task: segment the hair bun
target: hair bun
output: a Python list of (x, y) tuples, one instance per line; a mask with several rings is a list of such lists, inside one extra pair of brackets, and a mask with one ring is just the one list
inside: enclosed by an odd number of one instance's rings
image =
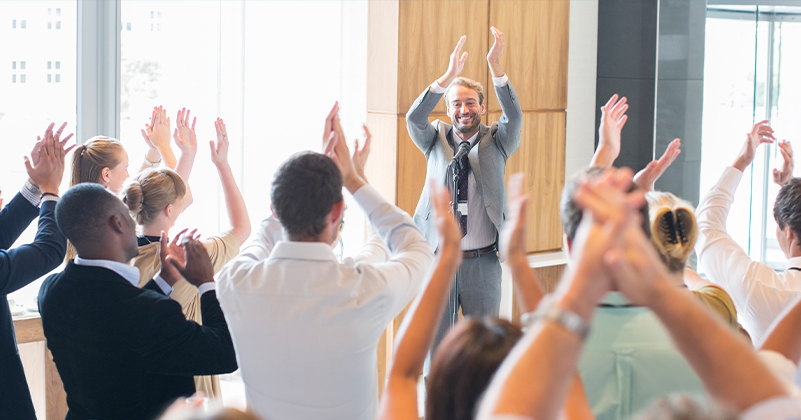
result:
[(136, 180), (131, 180), (123, 192), (123, 196), (122, 200), (134, 217), (141, 212), (144, 196), (141, 184)]

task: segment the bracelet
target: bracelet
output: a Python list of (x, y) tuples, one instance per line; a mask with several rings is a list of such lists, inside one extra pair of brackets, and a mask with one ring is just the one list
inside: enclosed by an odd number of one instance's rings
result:
[(61, 198), (57, 194), (49, 192), (45, 192), (41, 194), (40, 198), (43, 198), (47, 196), (52, 196), (58, 199), (59, 198)]
[(162, 160), (161, 156), (157, 161), (154, 162), (149, 160), (146, 153), (144, 158), (147, 165), (151, 167), (155, 167), (159, 165), (162, 161)]
[(559, 307), (553, 300), (553, 295), (545, 295), (536, 310), (522, 315), (521, 319), (524, 329), (528, 329), (532, 325), (541, 320), (545, 320), (554, 322), (563, 328), (577, 335), (581, 340), (585, 339), (589, 332), (589, 324), (579, 315), (571, 311)]

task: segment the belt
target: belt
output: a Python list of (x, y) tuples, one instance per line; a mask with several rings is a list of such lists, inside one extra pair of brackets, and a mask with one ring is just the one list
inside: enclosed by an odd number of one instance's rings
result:
[(463, 251), (463, 258), (472, 258), (491, 253), (497, 252), (496, 244), (493, 244), (486, 247), (478, 249), (471, 250), (467, 250)]

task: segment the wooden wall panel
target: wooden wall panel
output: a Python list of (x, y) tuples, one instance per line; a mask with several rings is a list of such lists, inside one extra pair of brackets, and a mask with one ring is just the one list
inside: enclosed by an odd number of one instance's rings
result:
[[(554, 291), (566, 268), (565, 264), (556, 266), (533, 268), (543, 289), (546, 293), (550, 293)], [(519, 323), (522, 312), (520, 309), (516, 296), (513, 299), (512, 318), (512, 322)]]
[[(501, 67), (508, 75), (517, 93), (524, 111), (539, 110), (565, 110), (567, 106), (567, 82), (569, 7), (569, 1), (490, 1), (490, 24), (506, 34), (506, 46), (501, 56)], [(488, 111), (499, 111), (500, 107), (494, 95), (489, 94)], [(488, 47), (492, 45), (494, 37), (487, 31)]]
[[(527, 249), (529, 253), (552, 251), (562, 249), (562, 229), (558, 209), (564, 182), (566, 112), (550, 112), (548, 113), (524, 113), (521, 146), (507, 161), (506, 176), (507, 182), (510, 175), (519, 172), (526, 172), (525, 189), (532, 199), (528, 209), (529, 227), (527, 242)], [(493, 112), (488, 119), (491, 122), (497, 121), (501, 114)]]
[[(466, 34), (467, 38), (463, 51), (468, 52), (468, 57), (461, 75), (476, 80), (487, 86), (489, 72), (486, 60), (488, 49), (487, 45), (489, 1), (457, 1), (449, 0), (435, 1), (405, 0), (400, 2), (398, 65), (398, 114), (405, 114), (415, 100), (425, 88), (442, 75), (448, 69), (449, 57), (461, 36)], [(441, 101), (434, 112), (445, 113), (445, 104)]]
[[(397, 205), (403, 210), (413, 215), (421, 195), (425, 183), (426, 173), (426, 162), (425, 157), (421, 150), (413, 143), (406, 127), (405, 116), (399, 116), (397, 120), (398, 130), (398, 141), (397, 145), (398, 155), (398, 170), (397, 177), (398, 181), (397, 190)], [(444, 114), (436, 114), (432, 113), (429, 117), (429, 121), (433, 121), (437, 119), (448, 121), (448, 117)]]
[(397, 114), (398, 98), (398, 67), (397, 63), (399, 46), (398, 38), (399, 6), (398, 0), (383, 0), (381, 1), (369, 1), (368, 6), (368, 22), (367, 97), (367, 111), (393, 114)]

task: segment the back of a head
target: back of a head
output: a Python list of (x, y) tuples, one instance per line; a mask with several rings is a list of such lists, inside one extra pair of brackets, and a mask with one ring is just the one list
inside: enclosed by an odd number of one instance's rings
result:
[(292, 239), (315, 239), (326, 229), (326, 217), (331, 211), (334, 205), (342, 200), (342, 177), (338, 167), (330, 158), (320, 153), (308, 152), (301, 152), (292, 156), (279, 167), (275, 174), (271, 189), (271, 201), (273, 209), (282, 226)]
[(139, 225), (147, 225), (154, 221), (160, 212), (169, 205), (184, 197), (186, 193), (186, 186), (182, 178), (175, 171), (165, 168), (147, 170), (141, 173), (124, 188), (122, 201), (129, 209), (132, 215)]
[(478, 401), (488, 386), (494, 374), (502, 362), (522, 336), (522, 330), (508, 321), (498, 318), (467, 318), (455, 326), (444, 338), (433, 357), (427, 383), (427, 392), (425, 418), (432, 420), (473, 420)]
[(61, 231), (80, 253), (83, 245), (92, 242), (103, 242), (104, 221), (121, 210), (122, 204), (117, 197), (99, 184), (91, 183), (83, 183), (72, 187), (60, 198), (56, 206), (55, 215), (57, 226)]
[(651, 239), (661, 258), (672, 273), (682, 272), (688, 258), (692, 253), (699, 233), (692, 205), (670, 193), (664, 192), (649, 192), (646, 197), (649, 207)]
[(102, 171), (104, 167), (113, 168), (119, 164), (119, 152), (124, 149), (121, 143), (115, 139), (103, 136), (95, 136), (76, 148), (73, 153), (72, 164), (72, 170), (70, 186), (86, 182), (90, 182), (99, 183), (102, 177)]
[[(575, 192), (580, 184), (587, 180), (591, 180), (599, 176), (607, 170), (600, 167), (594, 166), (583, 169), (575, 174), (565, 186), (562, 192), (560, 204), (560, 215), (562, 222), (564, 232), (568, 239), (572, 241), (581, 222), (583, 215), (583, 210), (574, 199)], [(651, 236), (647, 202), (640, 210), (643, 230), (647, 237)], [(639, 188), (636, 184), (632, 184), (630, 191), (633, 191)]]
[(634, 420), (736, 420), (738, 417), (734, 412), (721, 407), (716, 404), (707, 397), (692, 396), (684, 394), (672, 394), (657, 399), (649, 406), (641, 410), (635, 415)]
[(446, 102), (446, 106), (450, 106), (449, 94), (455, 86), (463, 86), (467, 87), (476, 91), (479, 97), (479, 105), (483, 104), (484, 98), (484, 90), (482, 85), (478, 82), (474, 80), (459, 76), (461, 77), (456, 77), (446, 89), (444, 93), (444, 97)]
[(787, 226), (801, 239), (801, 178), (793, 178), (784, 185), (779, 191), (775, 200), (773, 213), (775, 221), (782, 230)]

